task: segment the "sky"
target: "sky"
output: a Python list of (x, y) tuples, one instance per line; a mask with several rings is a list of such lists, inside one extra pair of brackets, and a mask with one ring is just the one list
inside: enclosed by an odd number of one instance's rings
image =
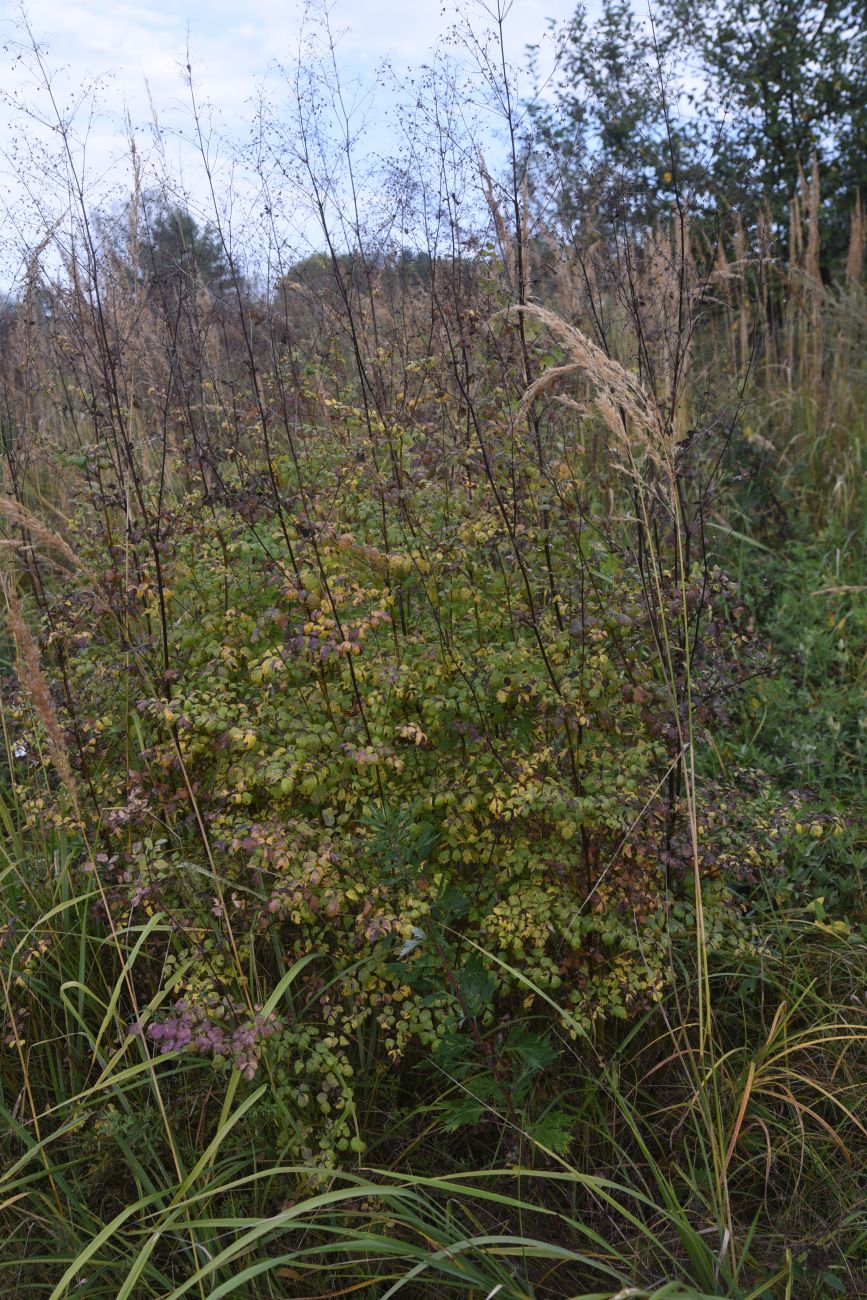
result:
[[(24, 10), (32, 33), (41, 46), (62, 111), (78, 104), (75, 132), (93, 194), (117, 181), (126, 151), (126, 121), (130, 121), (144, 143), (154, 107), (162, 128), (170, 164), (183, 171), (194, 199), (200, 183), (184, 140), (191, 125), (184, 75), (188, 45), (198, 95), (213, 106), (217, 128), (227, 139), (244, 137), (262, 85), (275, 85), (275, 63), (292, 61), (298, 50), (303, 0), (156, 0), (135, 4), (124, 0), (31, 0)], [(426, 62), (461, 12), (448, 0), (334, 0), (329, 9), (332, 30), (339, 33), (338, 58), (342, 77), (375, 87), (378, 67), (386, 57), (400, 76)], [(38, 226), (45, 195), (32, 181), (37, 171), (26, 164), (27, 148), (44, 140), (50, 150), (53, 134), (20, 110), (27, 103), (39, 113), (48, 111), (46, 93), (32, 73), (32, 59), (16, 57), (28, 39), (22, 30), (19, 0), (0, 0), (0, 38), (3, 44), (0, 87), (0, 191), (5, 191), (8, 231), (15, 227), (19, 239)], [(547, 19), (561, 22), (573, 13), (576, 0), (512, 0), (503, 26), (508, 59), (517, 67), (524, 65), (526, 44), (542, 42), (541, 66), (553, 49)], [(380, 82), (379, 105), (371, 111), (374, 141), (384, 151), (389, 93)], [(479, 31), (491, 22), (484, 9), (497, 0), (471, 0), (459, 7)], [(92, 99), (83, 92), (97, 83)]]
[[(104, 0), (34, 0), (26, 7), (33, 30), (48, 46), (52, 59), (69, 65), (76, 76), (112, 73), (131, 99), (140, 100), (146, 77), (158, 102), (176, 93), (178, 63), (183, 59), (188, 31), (196, 61), (211, 94), (228, 108), (238, 109), (272, 59), (283, 57), (296, 45), (301, 24), (301, 5), (293, 0), (238, 0), (157, 0), (149, 4), (109, 3)], [(472, 4), (457, 6), (435, 0), (339, 0), (330, 6), (334, 29), (343, 30), (341, 53), (348, 65), (374, 67), (386, 54), (409, 66), (423, 61), (455, 18), (456, 8), (469, 12)], [(540, 39), (548, 17), (563, 19), (574, 9), (574, 0), (513, 0), (504, 26), (510, 58), (520, 62), (525, 44)], [(4, 0), (4, 31), (8, 37), (14, 27), (18, 4)]]

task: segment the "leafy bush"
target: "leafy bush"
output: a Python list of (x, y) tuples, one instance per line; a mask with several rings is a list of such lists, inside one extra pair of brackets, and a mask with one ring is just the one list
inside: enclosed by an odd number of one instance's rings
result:
[[(161, 1052), (190, 1052), (252, 1079), (266, 1058), (278, 1133), (293, 1155), (319, 1164), (362, 1149), (353, 1081), (360, 1054), (396, 1063), (432, 1051), (438, 1070), (457, 1053), (471, 1066), (487, 1031), (537, 1007), (541, 1026), (505, 1040), (491, 1084), (514, 1107), (552, 1049), (546, 1034), (559, 1023), (508, 968), (569, 1008), (571, 1032), (635, 1016), (658, 1002), (671, 978), (670, 945), (693, 926), (692, 855), (684, 807), (671, 779), (678, 763), (678, 737), (648, 605), (635, 565), (606, 542), (557, 538), (546, 552), (529, 529), (520, 538), (522, 570), (542, 586), (547, 562), (557, 565), (564, 594), (535, 617), (519, 581), (514, 539), (469, 483), (422, 482), (377, 542), (365, 497), (359, 510), (346, 483), (356, 456), (322, 461), (317, 447), (317, 510), (293, 522), (288, 562), (284, 518), (192, 495), (177, 504), (177, 525), (160, 545), (160, 575), (143, 539), (127, 561), (132, 581), (110, 570), (98, 600), (64, 600), (53, 613), (53, 645), (63, 650), (84, 774), (98, 817), (79, 804), (87, 843), (102, 844), (91, 863), (119, 935), (161, 921), (136, 968), (136, 1028)], [(780, 860), (778, 838), (790, 825), (782, 809), (725, 812), (726, 790), (707, 786), (700, 822), (706, 944), (753, 941), (732, 889)], [(685, 598), (710, 630), (693, 658), (695, 718), (717, 717), (726, 687), (751, 661), (734, 590), (724, 575), (695, 573)], [(534, 1105), (552, 1144), (565, 1149), (572, 1130), (536, 1079)], [(20, 806), (76, 834), (76, 816), (20, 784)], [(294, 989), (302, 1007), (272, 997), (286, 968), (316, 957)], [(92, 571), (104, 563), (83, 519), (77, 548)], [(413, 545), (404, 521), (409, 513), (430, 523)]]

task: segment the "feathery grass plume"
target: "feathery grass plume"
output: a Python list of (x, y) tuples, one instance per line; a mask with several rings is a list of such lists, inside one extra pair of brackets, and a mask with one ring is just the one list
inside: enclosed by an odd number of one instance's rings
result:
[(0, 495), (0, 516), (28, 533), (39, 543), (63, 556), (72, 568), (79, 570), (83, 568), (82, 561), (61, 535), (48, 527), (18, 501), (4, 495)]
[(0, 575), (0, 582), (6, 601), (10, 626), (16, 649), (17, 667), (20, 684), (29, 696), (36, 714), (45, 729), (51, 759), (59, 778), (77, 808), (76, 785), (63, 733), (42, 667), (38, 647), (27, 623), (13, 578), (8, 573)]
[(584, 334), (551, 311), (534, 303), (510, 307), (509, 312), (523, 312), (538, 320), (565, 349), (570, 357), (569, 363), (546, 370), (526, 388), (519, 409), (519, 416), (540, 396), (547, 393), (566, 377), (581, 373), (589, 379), (595, 391), (593, 403), (607, 426), (635, 462), (648, 456), (656, 464), (672, 464), (673, 439), (666, 431), (656, 404), (637, 378)]

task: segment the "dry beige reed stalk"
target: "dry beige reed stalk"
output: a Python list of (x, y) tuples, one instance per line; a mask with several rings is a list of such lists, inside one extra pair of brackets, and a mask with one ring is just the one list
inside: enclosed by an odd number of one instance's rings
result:
[(800, 199), (796, 190), (790, 205), (789, 246), (789, 263), (792, 268), (800, 268), (803, 249), (803, 234)]
[(64, 736), (42, 667), (38, 648), (25, 617), (13, 578), (8, 574), (0, 574), (0, 584), (6, 601), (10, 628), (16, 648), (17, 667), (20, 684), (30, 698), (33, 708), (45, 731), (52, 763), (61, 782), (69, 794), (74, 806), (77, 807), (77, 794), (75, 781)]
[[(481, 153), (479, 153), (478, 164), (486, 201), (494, 223), (504, 262), (507, 279), (512, 291), (517, 293), (518, 281), (518, 268), (514, 237), (509, 229), (494, 191), (492, 178), (487, 170)], [(526, 283), (526, 270), (525, 253), (522, 249), (522, 269), (524, 273), (524, 283)]]
[(807, 240), (804, 255), (804, 273), (810, 309), (809, 320), (809, 330), (801, 328), (801, 361), (802, 373), (813, 384), (817, 384), (821, 378), (822, 358), (822, 309), (823, 289), (820, 262), (820, 181), (817, 157), (814, 152), (812, 157), (809, 182), (799, 168), (800, 185), (803, 194), (807, 223)]
[(521, 188), (521, 228), (522, 250), (522, 281), (526, 290), (531, 282), (531, 259), (529, 176), (525, 171)]
[[(742, 374), (746, 372), (749, 362), (750, 351), (749, 334), (749, 322), (746, 287), (742, 273), (740, 283), (738, 319), (739, 363)], [(738, 212), (735, 219), (734, 246), (736, 263), (741, 269), (745, 268), (747, 259), (746, 246), (746, 233), (741, 216)]]
[(770, 326), (771, 318), (767, 271), (772, 264), (772, 223), (770, 213), (764, 205), (758, 212), (757, 227), (759, 254), (759, 277), (760, 291), (758, 297), (763, 344), (762, 351), (766, 383), (770, 383), (772, 370), (772, 332)]
[(813, 153), (812, 158), (809, 184), (802, 175), (801, 180), (805, 190), (808, 228), (805, 267), (806, 272), (816, 283), (821, 283), (821, 273), (819, 257), (820, 241), (820, 222), (819, 218), (820, 196), (820, 183), (817, 156)]
[(850, 237), (847, 255), (846, 270), (846, 281), (848, 285), (856, 285), (861, 283), (864, 267), (865, 243), (867, 243), (867, 225), (864, 220), (864, 216), (860, 193), (856, 197), (855, 205), (852, 214), (850, 228)]
[(576, 277), (573, 263), (566, 258), (561, 244), (554, 234), (545, 228), (541, 229), (541, 239), (549, 255), (549, 263), (553, 278), (555, 289), (554, 297), (562, 313), (569, 317), (575, 317), (578, 313), (578, 295), (576, 291)]
[[(795, 354), (796, 334), (795, 323), (802, 305), (802, 280), (804, 247), (802, 217), (802, 206), (797, 188), (790, 205), (789, 242), (789, 257), (786, 278), (786, 295), (787, 305), (783, 335), (783, 361), (786, 380), (791, 389), (795, 383)], [(805, 184), (801, 172), (801, 181)]]

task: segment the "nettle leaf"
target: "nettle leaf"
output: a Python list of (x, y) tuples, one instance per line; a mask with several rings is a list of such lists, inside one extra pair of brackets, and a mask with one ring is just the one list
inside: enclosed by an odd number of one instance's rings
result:
[(442, 1103), (443, 1127), (446, 1132), (454, 1132), (461, 1128), (476, 1125), (491, 1109), (500, 1113), (505, 1105), (501, 1087), (489, 1073), (481, 1073), (473, 1077), (458, 1096), (446, 1100)]
[(542, 1146), (560, 1155), (565, 1155), (574, 1136), (576, 1117), (565, 1110), (551, 1109), (532, 1123), (529, 1128), (530, 1137)]
[(465, 916), (470, 908), (470, 900), (462, 890), (453, 884), (447, 884), (436, 903), (435, 913), (438, 919), (442, 924), (447, 925)]
[(423, 863), (430, 860), (436, 847), (437, 839), (437, 833), (434, 827), (428, 823), (422, 823), (418, 828), (418, 833), (414, 841), (407, 849), (407, 861), (416, 867), (420, 867)]
[(368, 851), (381, 867), (395, 878), (407, 881), (413, 878), (423, 864), (431, 859), (436, 849), (437, 831), (428, 821), (417, 821), (418, 804), (417, 800), (405, 806), (392, 806), (385, 802), (379, 806), (369, 807), (359, 823), (370, 832)]
[(445, 1073), (453, 1078), (460, 1079), (464, 1078), (475, 1062), (473, 1046), (466, 1035), (455, 1032), (448, 1032), (441, 1038), (436, 1051), (436, 1065)]
[(468, 1015), (478, 1017), (491, 1002), (497, 986), (497, 981), (494, 975), (483, 967), (479, 961), (472, 959), (463, 968), (457, 978), (463, 1004)]
[(442, 1128), (444, 1132), (449, 1133), (478, 1123), (485, 1111), (485, 1106), (479, 1101), (468, 1095), (464, 1095), (457, 1100), (444, 1105), (443, 1110)]
[(546, 1035), (529, 1033), (521, 1029), (515, 1029), (510, 1033), (506, 1046), (508, 1051), (514, 1053), (526, 1068), (532, 1071), (543, 1070), (552, 1064), (561, 1053)]

